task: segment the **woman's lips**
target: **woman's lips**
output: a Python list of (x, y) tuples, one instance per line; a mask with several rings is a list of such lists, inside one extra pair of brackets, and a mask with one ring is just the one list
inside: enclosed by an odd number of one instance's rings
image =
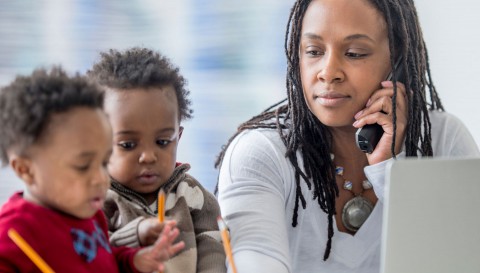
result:
[(350, 99), (350, 97), (346, 95), (340, 93), (332, 92), (325, 92), (314, 97), (317, 102), (324, 106), (329, 107), (337, 107), (342, 105)]

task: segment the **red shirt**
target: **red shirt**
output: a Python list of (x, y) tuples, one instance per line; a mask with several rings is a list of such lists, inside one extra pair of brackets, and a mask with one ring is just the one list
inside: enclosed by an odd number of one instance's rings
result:
[(80, 273), (95, 272), (107, 273), (112, 272), (137, 272), (133, 266), (133, 257), (138, 249), (132, 249), (124, 247), (111, 247), (108, 240), (107, 225), (103, 211), (98, 211), (91, 219), (79, 219), (32, 203), (24, 200), (21, 192), (12, 196), (2, 207), (0, 213), (0, 272), (42, 272), (8, 236), (8, 230), (13, 227), (20, 235), (43, 259), (55, 272), (76, 272)]

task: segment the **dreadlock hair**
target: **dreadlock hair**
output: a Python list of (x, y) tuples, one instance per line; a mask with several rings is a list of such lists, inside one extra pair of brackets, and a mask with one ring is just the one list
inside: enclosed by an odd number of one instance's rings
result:
[(193, 110), (190, 108), (191, 102), (188, 97), (190, 92), (186, 89), (187, 80), (180, 74), (179, 68), (173, 65), (168, 58), (153, 50), (145, 48), (133, 47), (121, 52), (114, 49), (100, 53), (100, 61), (94, 64), (92, 68), (86, 73), (90, 78), (103, 86), (117, 90), (128, 91), (137, 88), (141, 88), (148, 89), (154, 87), (162, 87), (166, 85), (172, 85), (175, 91), (178, 103), (179, 115), (179, 120), (183, 121), (192, 117)]
[[(287, 104), (280, 106), (285, 100), (272, 106), (260, 114), (240, 125), (237, 131), (223, 148), (215, 163), (215, 167), (220, 167), (227, 148), (233, 139), (244, 130), (260, 128), (269, 128), (277, 130), (286, 146), (286, 156), (295, 169), (296, 195), (292, 225), (297, 226), (298, 210), (300, 203), (305, 210), (306, 202), (301, 190), (302, 179), (310, 191), (313, 188), (313, 198), (328, 216), (328, 238), (324, 255), (324, 260), (328, 259), (330, 253), (333, 234), (333, 217), (336, 212), (335, 201), (339, 191), (335, 179), (335, 170), (333, 162), (330, 156), (332, 140), (328, 127), (321, 123), (308, 109), (303, 94), (300, 74), (299, 53), (300, 40), (303, 17), (309, 5), (312, 0), (297, 0), (291, 10), (287, 25), (285, 39), (285, 50), (287, 58), (287, 75), (286, 79), (287, 97)], [(413, 0), (368, 0), (383, 16), (388, 27), (389, 46), (391, 54), (390, 60), (392, 64), (402, 55), (402, 71), (397, 71), (393, 68), (394, 94), (392, 98), (394, 132), (396, 132), (396, 101), (397, 91), (396, 84), (398, 72), (403, 72), (406, 89), (408, 105), (408, 120), (405, 143), (406, 155), (410, 157), (418, 156), (418, 152), (423, 156), (432, 156), (431, 127), (428, 110), (444, 110), (432, 81), (427, 51)], [(298, 165), (297, 152), (303, 157), (303, 169)], [(392, 156), (395, 157), (394, 149), (396, 140), (394, 135), (393, 142), (391, 146)], [(429, 103), (426, 92), (427, 87), (429, 91)]]

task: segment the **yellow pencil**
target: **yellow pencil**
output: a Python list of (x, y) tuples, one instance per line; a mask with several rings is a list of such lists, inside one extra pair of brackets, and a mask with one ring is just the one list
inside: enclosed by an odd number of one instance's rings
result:
[(165, 219), (165, 192), (161, 188), (159, 192), (158, 195), (158, 217), (160, 222), (163, 223)]
[(222, 216), (218, 216), (217, 221), (218, 221), (218, 225), (221, 233), (221, 237), (223, 242), (224, 249), (228, 259), (230, 266), (232, 269), (234, 273), (237, 273), (236, 266), (235, 266), (232, 252), (232, 248), (231, 248), (227, 226), (221, 217)]
[[(165, 193), (162, 188), (161, 190), (160, 188), (158, 195), (157, 206), (158, 204), (158, 216), (160, 223), (163, 223), (165, 219)], [(161, 273), (163, 273), (163, 271), (158, 272)]]
[(50, 266), (41, 258), (25, 240), (12, 228), (11, 227), (8, 231), (8, 235), (11, 240), (18, 246), (43, 273), (54, 273), (54, 272)]

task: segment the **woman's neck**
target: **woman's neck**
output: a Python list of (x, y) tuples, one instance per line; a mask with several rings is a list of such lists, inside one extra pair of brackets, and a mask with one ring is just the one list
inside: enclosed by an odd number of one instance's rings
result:
[(357, 129), (353, 127), (340, 127), (342, 128), (337, 127), (335, 128), (330, 128), (332, 136), (332, 153), (335, 157), (335, 161), (342, 164), (349, 165), (364, 166), (368, 165), (367, 156), (356, 146), (355, 139), (355, 133)]

